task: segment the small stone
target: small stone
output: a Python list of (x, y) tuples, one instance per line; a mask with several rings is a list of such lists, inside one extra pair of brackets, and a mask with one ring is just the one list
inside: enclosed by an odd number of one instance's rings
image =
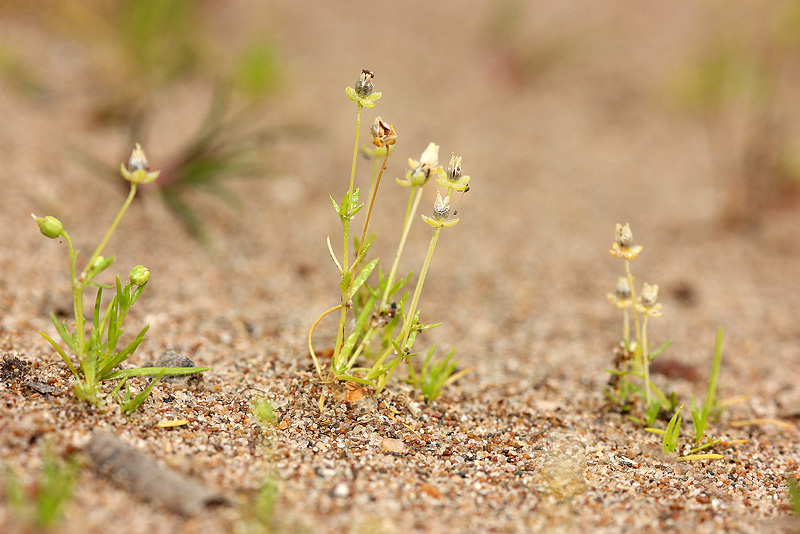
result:
[(278, 428), (281, 430), (286, 430), (289, 426), (288, 422), (286, 419), (282, 419), (278, 426)]
[(380, 446), (384, 452), (395, 453), (403, 453), (405, 448), (403, 441), (399, 439), (389, 438), (384, 438), (381, 442)]
[[(181, 367), (196, 367), (195, 363), (189, 358), (173, 350), (168, 350), (163, 352), (156, 362), (151, 367), (170, 367), (174, 368)], [(186, 386), (190, 384), (196, 384), (202, 380), (202, 373), (183, 375), (173, 375), (165, 374), (161, 379), (161, 383), (167, 384), (173, 386)]]
[(22, 387), (26, 387), (42, 395), (57, 395), (63, 392), (61, 389), (45, 383), (39, 381), (31, 380), (25, 380), (21, 385)]
[(441, 491), (435, 486), (428, 483), (424, 483), (420, 488), (420, 492), (430, 496), (437, 499), (441, 497)]
[(347, 395), (347, 402), (352, 403), (356, 402), (362, 398), (364, 392), (363, 388), (359, 387), (349, 391)]
[(349, 494), (349, 488), (346, 482), (341, 482), (334, 488), (333, 492), (333, 496), (337, 498), (346, 498)]

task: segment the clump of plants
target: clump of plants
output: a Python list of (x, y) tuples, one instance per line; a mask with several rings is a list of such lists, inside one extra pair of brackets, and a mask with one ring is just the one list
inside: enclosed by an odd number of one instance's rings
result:
[[(141, 405), (150, 393), (158, 379), (154, 380), (136, 396), (131, 396), (127, 379), (137, 376), (155, 375), (159, 378), (165, 374), (189, 374), (207, 371), (209, 368), (178, 368), (154, 367), (122, 370), (116, 368), (133, 354), (144, 339), (149, 326), (145, 326), (132, 341), (120, 347), (124, 332), (123, 323), (130, 309), (143, 293), (150, 276), (149, 270), (141, 264), (131, 269), (125, 285), (117, 275), (114, 285), (97, 281), (98, 276), (115, 262), (114, 256), (104, 257), (102, 253), (116, 228), (136, 195), (139, 185), (158, 179), (159, 171), (150, 171), (148, 162), (142, 148), (137, 144), (130, 157), (127, 168), (122, 163), (120, 167), (122, 177), (130, 183), (130, 190), (127, 198), (104, 236), (81, 270), (78, 265), (79, 252), (75, 250), (72, 240), (60, 220), (52, 216), (34, 217), (42, 234), (51, 239), (64, 239), (68, 247), (74, 318), (71, 330), (66, 321), (59, 321), (54, 313), (49, 314), (57, 332), (77, 361), (73, 361), (64, 348), (45, 332), (39, 331), (61, 357), (76, 380), (74, 388), (76, 397), (97, 406), (102, 405), (107, 398), (118, 398), (122, 412), (132, 412)], [(90, 329), (87, 324), (85, 313), (84, 294), (90, 287), (97, 288)], [(103, 290), (113, 289), (116, 293), (103, 311)], [(119, 382), (107, 395), (100, 383), (115, 380)]]
[[(372, 109), (383, 93), (374, 92), (372, 71), (363, 70), (354, 88), (348, 86), (345, 93), (357, 106), (355, 142), (348, 188), (340, 202), (331, 197), (332, 204), (340, 220), (342, 229), (342, 255), (337, 256), (328, 238), (329, 252), (340, 274), (340, 303), (321, 314), (312, 325), (308, 337), (309, 349), (320, 379), (342, 380), (375, 387), (377, 394), (382, 391), (399, 366), (406, 362), (409, 369), (410, 381), (420, 388), (429, 399), (438, 397), (442, 388), (464, 373), (454, 373), (457, 364), (451, 353), (442, 361), (434, 360), (432, 348), (420, 372), (415, 372), (412, 359), (416, 354), (413, 347), (419, 333), (442, 323), (429, 324), (421, 323), (419, 305), (422, 290), (438, 240), (443, 229), (454, 226), (459, 220), (450, 214), (450, 205), (453, 194), (468, 192), (470, 177), (462, 174), (461, 159), (453, 154), (446, 169), (439, 167), (439, 146), (431, 142), (418, 159), (408, 159), (409, 168), (404, 178), (396, 180), (399, 185), (409, 189), (406, 210), (394, 259), (387, 273), (378, 266), (378, 258), (366, 260), (376, 234), (369, 234), (369, 225), (375, 201), (387, 163), (398, 137), (393, 125), (376, 116), (369, 131), (375, 148), (366, 151), (375, 159), (368, 195), (368, 206), (360, 233), (352, 226), (365, 204), (361, 200), (361, 189), (355, 186), (356, 168), (363, 108)], [(412, 224), (417, 218), (417, 212), (425, 186), (432, 177), (445, 192), (438, 191), (431, 216), (421, 215), (422, 220), (433, 228), (429, 246), (413, 291), (405, 288), (412, 278), (412, 271), (404, 276), (398, 274), (399, 265)], [(327, 315), (337, 313), (339, 321), (329, 369), (324, 371), (313, 347), (312, 338), (315, 327)], [(376, 272), (378, 280), (369, 281)]]
[[(613, 256), (623, 259), (625, 264), (625, 276), (619, 278), (614, 292), (607, 295), (609, 301), (622, 311), (622, 340), (614, 351), (614, 369), (606, 371), (612, 375), (606, 390), (607, 397), (630, 412), (635, 400), (644, 396), (643, 418), (631, 415), (631, 419), (645, 426), (647, 431), (662, 435), (662, 453), (668, 454), (677, 452), (682, 421), (681, 413), (683, 406), (678, 407), (678, 399), (674, 393), (667, 396), (653, 383), (650, 373), (650, 363), (670, 345), (670, 340), (651, 351), (648, 341), (648, 320), (662, 316), (662, 305), (658, 300), (659, 285), (642, 284), (638, 297), (630, 264), (644, 248), (634, 243), (630, 224), (616, 224), (615, 240), (610, 251)], [(723, 413), (715, 394), (721, 365), (723, 331), (720, 326), (717, 336), (712, 368), (705, 400), (699, 407), (695, 399), (691, 397), (691, 409), (694, 432), (693, 446), (687, 455), (678, 456), (678, 460), (691, 460), (721, 458), (721, 455), (701, 452), (720, 442), (709, 437), (703, 442), (709, 420), (716, 419)], [(673, 414), (665, 430), (652, 427), (663, 410)], [(634, 338), (631, 337), (631, 314), (633, 318)]]

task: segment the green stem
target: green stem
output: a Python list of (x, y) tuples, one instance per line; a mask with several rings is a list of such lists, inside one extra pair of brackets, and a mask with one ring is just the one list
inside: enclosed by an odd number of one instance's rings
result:
[(723, 329), (721, 326), (718, 328), (716, 340), (714, 359), (705, 402), (707, 408), (707, 412), (710, 413), (716, 408), (716, 392), (719, 373), (721, 365), (723, 336)]
[(394, 261), (389, 273), (379, 309), (384, 309), (390, 296), (390, 292), (395, 280), (399, 264), (410, 229), (413, 216), (416, 212), (422, 196), (422, 187), (414, 185), (411, 189), (410, 193), (403, 225), (403, 230)]
[[(337, 332), (337, 337), (332, 358), (332, 365), (336, 368), (344, 337), (345, 324), (347, 319), (347, 302), (345, 302), (348, 288), (342, 289), (342, 306), (340, 316), (340, 323)], [(361, 121), (363, 105), (359, 102), (357, 105), (357, 116), (356, 131), (348, 192), (351, 199), (354, 187), (354, 180), (357, 160)], [(349, 235), (350, 219), (343, 221), (343, 244), (342, 277), (346, 276), (349, 269)], [(352, 211), (353, 207), (352, 204), (349, 209)]]
[[(395, 339), (402, 352), (404, 350), (414, 323), (414, 319), (421, 292), (439, 235), (441, 231), (442, 227), (437, 227), (434, 231), (422, 270), (420, 274), (410, 306), (406, 312), (404, 309), (403, 327), (399, 335)], [(375, 362), (372, 368), (374, 370), (379, 368), (394, 349), (393, 345), (389, 345)], [(385, 384), (397, 366), (395, 365), (390, 372), (388, 377), (384, 376), (379, 379), (379, 383)], [(378, 392), (383, 389), (379, 385)], [(398, 358), (403, 356), (399, 353)]]
[(640, 354), (640, 361), (634, 362), (642, 366), (645, 362), (641, 360), (642, 351), (641, 346), (643, 342), (642, 337), (642, 329), (640, 323), (639, 314), (636, 308), (636, 296), (634, 284), (634, 279), (630, 267), (630, 260), (625, 259), (625, 263), (627, 278), (631, 293), (631, 299), (634, 318), (636, 339), (639, 346), (635, 351), (635, 355)]
[(390, 152), (389, 147), (386, 147), (386, 153), (379, 173), (372, 191), (371, 199), (366, 218), (356, 258), (358, 258), (361, 254), (366, 238), (367, 231), (373, 209), (374, 203), (381, 180), (383, 172), (386, 170), (386, 165)]
[(648, 315), (645, 314), (643, 320), (641, 332), (641, 351), (643, 363), (643, 369), (645, 385), (646, 406), (649, 407), (651, 403), (651, 390), (647, 344), (647, 339), (646, 328), (648, 319)]
[(356, 134), (354, 147), (350, 181), (348, 190), (352, 193), (354, 186), (354, 179), (357, 159), (359, 138), (360, 134), (361, 118), (363, 106), (359, 101), (357, 104), (357, 117)]
[(81, 281), (80, 281), (84, 288), (86, 287), (88, 281), (84, 280), (86, 274), (94, 262), (100, 255), (103, 249), (106, 245), (121, 219), (133, 200), (137, 191), (137, 183), (131, 183), (131, 188), (128, 197), (100, 243), (90, 258), (86, 266), (81, 274)]
[(408, 311), (405, 315), (407, 322), (404, 326), (402, 333), (402, 343), (399, 344), (400, 348), (404, 350), (414, 321), (414, 317), (419, 300), (422, 288), (424, 284), (429, 266), (442, 228), (441, 226), (434, 229), (434, 231), (422, 269), (420, 273), (412, 300)]
[(627, 307), (623, 309), (623, 339), (626, 352), (629, 349), (630, 343), (630, 322)]
[(85, 364), (83, 356), (85, 352), (85, 320), (83, 310), (82, 294), (83, 290), (76, 277), (76, 267), (77, 255), (75, 252), (72, 240), (65, 230), (62, 234), (67, 242), (69, 250), (70, 262), (70, 275), (72, 286), (74, 315), (76, 323), (76, 332), (78, 335), (78, 353), (77, 355), (81, 368), (85, 375), (87, 370), (84, 367)]

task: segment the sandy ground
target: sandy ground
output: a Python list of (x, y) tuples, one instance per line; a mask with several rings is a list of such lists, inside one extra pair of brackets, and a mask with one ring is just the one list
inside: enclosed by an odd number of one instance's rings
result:
[[(37, 471), (46, 442), (59, 451), (84, 447), (95, 428), (110, 428), (133, 447), (243, 503), (269, 476), (277, 482), (276, 527), (288, 532), (790, 532), (784, 476), (798, 473), (800, 258), (799, 209), (787, 201), (756, 212), (759, 223), (742, 231), (722, 224), (739, 154), (733, 130), (715, 130), (674, 104), (669, 85), (682, 64), (729, 23), (712, 4), (552, 2), (529, 7), (497, 34), (490, 24), (498, 9), (488, 2), (336, 3), (291, 2), (256, 10), (242, 2), (215, 12), (217, 32), (235, 42), (256, 29), (278, 44), (285, 82), (262, 118), (266, 125), (304, 124), (320, 131), (318, 137), (283, 140), (271, 148), (269, 179), (236, 182), (241, 211), (199, 195), (196, 203), (206, 218), (218, 252), (212, 256), (192, 240), (150, 189), (132, 208), (109, 246), (121, 273), (142, 262), (153, 273), (144, 296), (131, 313), (129, 330), (150, 323), (147, 339), (130, 363), (143, 366), (170, 347), (211, 368), (199, 389), (162, 388), (130, 418), (76, 403), (67, 370), (36, 332), (50, 329), (48, 311), (70, 309), (65, 246), (41, 237), (28, 213), (57, 215), (81, 248), (88, 254), (123, 200), (121, 188), (90, 173), (71, 156), (77, 146), (111, 163), (127, 150), (123, 132), (86, 126), (94, 93), (89, 64), (63, 62), (64, 39), (27, 17), (4, 16), (1, 33), (48, 77), (45, 95), (35, 98), (0, 82), (0, 236), (0, 351), (30, 363), (25, 376), (0, 383), (0, 455), (29, 482)], [(383, 96), (365, 120), (379, 114), (396, 126), (399, 138), (388, 176), (402, 176), (407, 156), (417, 157), (430, 140), (461, 156), (472, 187), (457, 207), (461, 223), (442, 234), (421, 302), (424, 322), (445, 322), (419, 339), (419, 348), (456, 346), (460, 367), (474, 370), (428, 405), (411, 388), (394, 380), (384, 395), (347, 403), (344, 389), (316, 381), (306, 344), (307, 328), (319, 313), (338, 303), (337, 274), (325, 247), (327, 234), (336, 242), (338, 224), (327, 197), (346, 191), (356, 107), (343, 93), (369, 67)], [(609, 254), (616, 222), (630, 222), (643, 251), (632, 267), (638, 280), (660, 284), (664, 315), (649, 324), (653, 343), (673, 340), (666, 357), (694, 367), (698, 380), (658, 375), (657, 383), (687, 399), (704, 395), (717, 326), (726, 328), (720, 397), (746, 396), (712, 430), (724, 459), (683, 464), (661, 456), (659, 440), (607, 405), (603, 393), (621, 318), (605, 299), (624, 266)], [(140, 501), (85, 468), (60, 532), (169, 532), (221, 532), (239, 529), (243, 506), (215, 508), (188, 519)], [(154, 168), (198, 122), (209, 97), (208, 85), (195, 80), (158, 94), (145, 146)], [(391, 258), (406, 194), (388, 180), (375, 207), (376, 256)], [(415, 225), (402, 268), (420, 270), (431, 229)], [(250, 414), (250, 401), (263, 392), (277, 409), (278, 428), (264, 431)], [(738, 5), (734, 16), (758, 28), (773, 11)], [(1, 503), (0, 531), (12, 533), (24, 528)], [(45, 396), (22, 385), (25, 378), (46, 382), (62, 392)], [(797, 117), (797, 85), (787, 92), (783, 117)], [(315, 337), (319, 346), (332, 343), (333, 324), (322, 324)], [(155, 423), (170, 418), (190, 420), (188, 425), (166, 430)], [(759, 418), (788, 422), (737, 427), (734, 422)], [(402, 452), (387, 451), (387, 438), (402, 441)], [(436, 190), (429, 185), (423, 209), (429, 211)]]

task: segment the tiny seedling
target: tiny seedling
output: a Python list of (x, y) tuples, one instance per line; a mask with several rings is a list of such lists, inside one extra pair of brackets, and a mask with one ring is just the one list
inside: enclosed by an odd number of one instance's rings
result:
[[(106, 258), (101, 255), (111, 236), (136, 195), (138, 185), (154, 181), (159, 175), (158, 171), (150, 172), (147, 158), (138, 143), (131, 155), (127, 168), (121, 164), (121, 174), (130, 184), (130, 192), (125, 202), (103, 238), (81, 271), (77, 267), (78, 252), (74, 248), (72, 240), (60, 221), (53, 216), (39, 217), (34, 216), (42, 234), (51, 239), (63, 238), (67, 242), (70, 259), (70, 274), (73, 298), (74, 330), (70, 331), (66, 321), (59, 322), (52, 312), (51, 319), (62, 340), (74, 354), (77, 360), (76, 366), (64, 349), (50, 336), (44, 332), (40, 332), (61, 357), (77, 381), (74, 388), (77, 397), (95, 405), (101, 405), (105, 396), (100, 385), (103, 380), (122, 380), (112, 392), (111, 398), (117, 394), (124, 384), (126, 395), (122, 396), (121, 409), (125, 412), (133, 411), (143, 402), (152, 389), (154, 383), (149, 384), (142, 393), (131, 399), (126, 380), (135, 376), (173, 374), (189, 374), (207, 371), (209, 368), (149, 368), (114, 370), (123, 362), (130, 357), (142, 342), (149, 327), (145, 326), (132, 341), (119, 350), (118, 346), (124, 332), (122, 325), (130, 309), (143, 293), (151, 273), (141, 264), (131, 269), (127, 283), (123, 286), (118, 275), (114, 285), (104, 284), (94, 280), (116, 260), (113, 256)], [(90, 286), (97, 287), (97, 292), (93, 311), (91, 329), (88, 333), (84, 311), (84, 293)], [(115, 295), (102, 313), (103, 289), (115, 289)]]
[[(677, 450), (680, 436), (680, 432), (682, 421), (680, 414), (683, 408), (682, 404), (671, 418), (665, 430), (648, 427), (644, 429), (649, 432), (662, 435), (662, 454), (667, 455), (674, 454)], [(724, 456), (711, 453), (697, 454), (698, 452), (711, 446), (719, 442), (720, 440), (716, 441), (691, 450), (688, 455), (680, 455), (675, 458), (679, 461), (688, 461), (708, 459), (719, 459)]]
[(718, 418), (720, 414), (720, 408), (716, 396), (716, 389), (721, 365), (722, 355), (723, 328), (719, 327), (716, 340), (714, 358), (705, 401), (701, 407), (697, 406), (694, 397), (691, 398), (692, 411), (692, 418), (695, 435), (695, 443), (700, 443), (703, 439), (709, 418)]
[[(378, 264), (378, 258), (367, 262), (366, 257), (375, 237), (368, 232), (376, 196), (390, 155), (398, 138), (394, 127), (377, 116), (370, 130), (374, 149), (367, 151), (375, 160), (369, 194), (369, 203), (360, 237), (351, 238), (351, 225), (365, 204), (360, 202), (360, 189), (354, 186), (363, 108), (373, 108), (382, 94), (373, 92), (373, 73), (364, 69), (354, 88), (347, 87), (346, 95), (357, 104), (356, 135), (348, 190), (339, 204), (331, 196), (331, 202), (341, 222), (343, 239), (343, 251), (340, 262), (328, 238), (329, 252), (340, 274), (340, 303), (320, 315), (310, 328), (308, 339), (310, 353), (320, 379), (326, 378), (312, 345), (313, 330), (326, 315), (338, 312), (339, 321), (331, 359), (331, 373), (334, 379), (372, 386), (380, 393), (400, 364), (416, 355), (412, 350), (418, 332), (440, 325), (421, 323), (418, 305), (431, 260), (442, 229), (455, 225), (459, 219), (450, 217), (450, 200), (454, 192), (467, 192), (470, 177), (462, 175), (461, 158), (453, 155), (446, 170), (438, 166), (438, 146), (431, 142), (418, 160), (409, 159), (409, 168), (404, 179), (397, 179), (398, 184), (410, 189), (400, 239), (391, 269), (386, 276)], [(422, 219), (434, 229), (425, 259), (412, 294), (402, 289), (411, 281), (412, 273), (398, 279), (398, 266), (422, 196), (422, 189), (432, 176), (437, 176), (436, 183), (447, 190), (445, 198), (438, 191), (431, 218), (423, 214)], [(438, 392), (447, 380), (463, 374), (452, 375), (455, 368), (448, 357), (445, 362), (427, 364), (426, 373), (436, 370), (436, 380), (430, 383), (429, 391)], [(348, 317), (352, 309), (355, 322), (348, 330)], [(368, 281), (375, 272), (378, 276), (377, 284), (371, 285)], [(413, 380), (420, 388), (425, 381)], [(366, 361), (367, 365), (358, 367), (358, 361)]]
[(666, 430), (662, 430), (654, 428), (645, 428), (646, 431), (662, 435), (662, 453), (666, 455), (675, 452), (677, 448), (682, 420), (680, 413), (683, 408), (682, 404), (667, 424)]
[(432, 358), (437, 345), (433, 345), (430, 349), (419, 373), (416, 373), (413, 366), (409, 363), (408, 369), (409, 375), (408, 382), (412, 384), (420, 390), (426, 400), (433, 401), (437, 399), (441, 394), (444, 387), (449, 384), (454, 382), (468, 373), (471, 369), (466, 369), (454, 374), (455, 369), (458, 364), (458, 360), (451, 360), (456, 349), (452, 349), (443, 360), (433, 361)]
[(58, 526), (62, 519), (64, 511), (71, 500), (75, 482), (78, 474), (78, 463), (73, 459), (61, 460), (48, 448), (42, 458), (42, 467), (37, 480), (32, 488), (28, 489), (23, 487), (16, 472), (11, 467), (6, 466), (4, 476), (5, 494), (11, 508), (20, 521), (35, 527), (36, 531), (52, 531)]

